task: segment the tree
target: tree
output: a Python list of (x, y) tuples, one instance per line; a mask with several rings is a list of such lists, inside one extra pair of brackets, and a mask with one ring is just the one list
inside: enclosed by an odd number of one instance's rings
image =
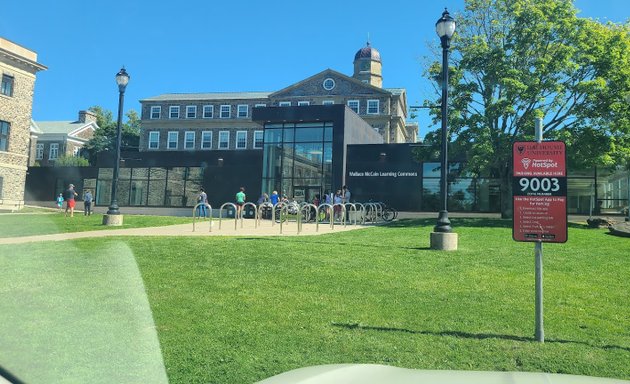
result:
[(72, 156), (62, 155), (57, 158), (54, 163), (54, 167), (82, 167), (89, 166), (89, 162), (86, 158), (77, 156)]
[[(451, 50), (449, 109), (449, 134), (453, 152), (466, 153), (469, 171), (478, 175), (483, 173), (501, 180), (502, 217), (511, 217), (511, 166), (512, 142), (533, 139), (535, 118), (542, 117), (544, 139), (560, 139), (566, 141), (570, 167), (612, 166), (628, 162), (630, 158), (630, 112), (628, 100), (630, 93), (630, 24), (605, 24), (589, 19), (579, 18), (571, 0), (466, 0), (465, 12), (455, 17), (458, 23)], [(435, 61), (428, 67), (427, 74), (433, 81), (437, 94), (441, 88), (441, 64)], [(439, 143), (439, 135), (432, 131), (424, 140), (429, 143)], [(440, 120), (439, 109), (432, 109), (434, 124)]]
[[(95, 131), (94, 135), (86, 145), (85, 149), (89, 157), (90, 163), (94, 164), (98, 153), (104, 151), (114, 151), (116, 138), (117, 126), (117, 121), (114, 120), (112, 112), (104, 109), (99, 106), (94, 106), (88, 109), (95, 114), (99, 128)], [(131, 110), (126, 113), (127, 121), (122, 123), (121, 128), (121, 150), (131, 151), (138, 150), (140, 126), (140, 119), (136, 111)]]

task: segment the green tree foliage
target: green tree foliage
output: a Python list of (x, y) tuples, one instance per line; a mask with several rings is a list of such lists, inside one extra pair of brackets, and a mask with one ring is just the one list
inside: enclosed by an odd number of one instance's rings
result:
[[(630, 150), (630, 24), (604, 24), (592, 19), (579, 18), (572, 1), (562, 0), (467, 0), (465, 11), (456, 17), (457, 29), (451, 45), (449, 107), (449, 133), (453, 151), (467, 154), (470, 171), (500, 178), (502, 182), (502, 211), (505, 217), (511, 215), (511, 150), (513, 141), (534, 139), (535, 118), (542, 117), (544, 138), (566, 140), (570, 167), (614, 166), (628, 163)], [(441, 88), (441, 64), (437, 60), (427, 69), (427, 74), (434, 82), (438, 96)], [(439, 143), (439, 135), (437, 130), (428, 134), (424, 142)], [(435, 124), (440, 120), (439, 110), (432, 109)]]
[(54, 167), (67, 167), (71, 166), (78, 167), (84, 167), (90, 165), (88, 159), (83, 157), (62, 155), (57, 158), (54, 163)]
[[(90, 161), (93, 165), (96, 160), (97, 153), (104, 151), (114, 151), (116, 138), (117, 124), (111, 111), (106, 110), (99, 106), (94, 106), (88, 109), (96, 115), (99, 128), (95, 132), (93, 138), (86, 144), (85, 149), (88, 155)], [(122, 134), (121, 139), (121, 151), (138, 151), (140, 127), (140, 118), (135, 110), (131, 110), (126, 113), (127, 120), (122, 123), (121, 130)]]

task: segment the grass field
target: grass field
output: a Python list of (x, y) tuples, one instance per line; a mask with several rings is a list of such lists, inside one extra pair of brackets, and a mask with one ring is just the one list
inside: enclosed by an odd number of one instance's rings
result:
[[(312, 237), (249, 238), (98, 238), (73, 241), (0, 246), (0, 294), (0, 345), (0, 361), (11, 373), (36, 375), (37, 371), (19, 359), (32, 346), (42, 347), (59, 383), (68, 373), (94, 383), (89, 375), (109, 369), (102, 356), (125, 352), (110, 363), (119, 370), (151, 374), (138, 367), (159, 366), (162, 357), (170, 383), (249, 383), (302, 366), (337, 363), (374, 363), (423, 369), (538, 371), (630, 379), (630, 296), (627, 284), (630, 273), (630, 239), (611, 236), (605, 231), (571, 225), (568, 243), (544, 245), (545, 344), (534, 342), (534, 269), (533, 244), (512, 242), (509, 221), (482, 219), (452, 219), (459, 241), (458, 252), (438, 252), (427, 249), (434, 220), (408, 220), (381, 227)], [(153, 335), (160, 340), (161, 354)]]
[(176, 224), (191, 223), (193, 219), (184, 217), (162, 216), (124, 215), (124, 219), (123, 226), (102, 226), (103, 214), (94, 214), (90, 216), (84, 216), (82, 212), (75, 212), (75, 217), (65, 217), (63, 213), (40, 210), (34, 212), (6, 214), (0, 215), (0, 238), (63, 233), (118, 229), (171, 225)]

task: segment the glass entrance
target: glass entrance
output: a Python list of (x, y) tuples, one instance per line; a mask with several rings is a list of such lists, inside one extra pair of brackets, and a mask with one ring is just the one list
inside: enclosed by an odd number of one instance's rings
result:
[(276, 190), (287, 198), (311, 202), (317, 194), (322, 194), (322, 188), (330, 188), (332, 181), (332, 136), (333, 126), (331, 122), (311, 122), (304, 123), (266, 124), (264, 134), (263, 172), (262, 191), (268, 193)]

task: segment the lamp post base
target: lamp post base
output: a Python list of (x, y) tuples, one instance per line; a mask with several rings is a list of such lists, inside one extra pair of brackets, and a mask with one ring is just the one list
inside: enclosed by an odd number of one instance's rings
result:
[(430, 249), (435, 250), (454, 251), (458, 249), (458, 237), (457, 233), (451, 232), (431, 232), (430, 237)]
[(121, 214), (106, 214), (104, 215), (103, 216), (103, 220), (102, 224), (106, 226), (122, 226), (123, 224), (123, 215)]

